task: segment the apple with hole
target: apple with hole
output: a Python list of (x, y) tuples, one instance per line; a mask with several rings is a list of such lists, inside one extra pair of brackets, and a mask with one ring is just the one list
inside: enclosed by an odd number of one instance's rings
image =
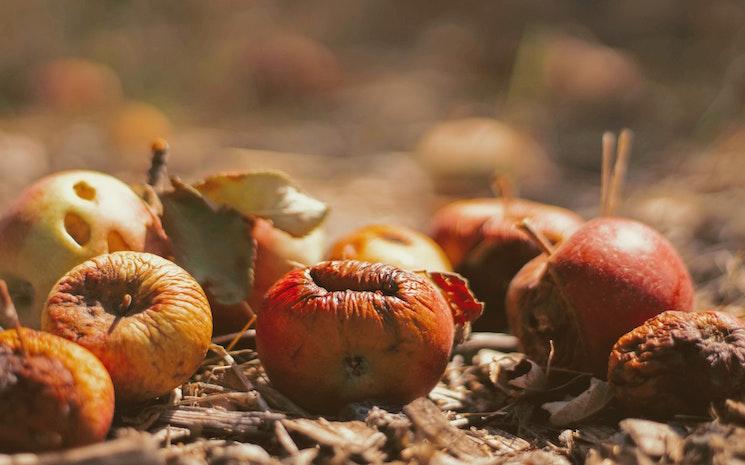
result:
[(608, 358), (613, 345), (619, 337), (656, 315), (669, 310), (692, 311), (694, 292), (689, 272), (673, 246), (655, 230), (639, 222), (617, 217), (601, 217), (588, 222), (554, 250), (535, 258), (519, 271), (508, 288), (506, 305), (510, 327), (519, 340), (523, 351), (540, 363), (545, 363), (553, 349), (553, 365), (591, 372), (602, 379), (606, 376)]
[(434, 274), (433, 279), (386, 264), (342, 260), (323, 262), (308, 268), (291, 271), (271, 288), (258, 315), (256, 337), (258, 355), (274, 386), (299, 405), (314, 413), (336, 413), (347, 404), (362, 401), (375, 401), (392, 404), (404, 404), (429, 392), (438, 382), (448, 362), (454, 338), (455, 327), (480, 316), (482, 306), (475, 301), (462, 280), (453, 276)]
[(128, 251), (97, 256), (73, 268), (56, 283), (51, 291), (42, 316), (42, 329), (77, 343), (94, 353), (109, 371), (115, 387), (118, 402), (135, 403), (165, 394), (187, 381), (203, 361), (212, 338), (212, 319), (209, 305), (204, 291), (191, 275), (170, 261), (152, 254)]
[(583, 224), (583, 219), (571, 210), (517, 198), (504, 197), (500, 198), (482, 198), (454, 201), (436, 212), (431, 222), (430, 235), (442, 248), (456, 271), (467, 279), (475, 294), (486, 306), (484, 316), (473, 325), (475, 330), (494, 331), (504, 329), (506, 325), (504, 302), (507, 288), (514, 275), (530, 260), (540, 254), (540, 248), (516, 225), (526, 218), (555, 245), (563, 242)]
[(66, 171), (47, 176), (24, 190), (9, 206), (0, 218), (0, 278), (7, 282), (23, 324), (30, 327), (38, 327), (40, 314), (50, 289), (61, 276), (75, 266), (92, 257), (106, 253), (123, 250), (146, 251), (164, 255), (167, 251), (167, 242), (158, 217), (151, 210), (127, 185), (113, 177), (93, 171)]
[(432, 239), (425, 235), (407, 227), (381, 224), (375, 224), (362, 227), (341, 238), (332, 246), (328, 256), (328, 260), (336, 260), (349, 259), (370, 262), (377, 262), (390, 264), (407, 270), (452, 271), (450, 263), (442, 250)]
[(211, 302), (214, 324), (214, 335), (222, 335), (240, 331), (250, 320), (252, 312), (257, 313), (260, 309), (264, 296), (274, 283), (287, 273), (300, 265), (310, 266), (322, 261), (325, 247), (326, 232), (322, 226), (316, 228), (308, 234), (302, 237), (294, 237), (287, 233), (274, 227), (271, 222), (260, 218), (254, 219), (253, 235), (256, 246), (256, 255), (254, 265), (254, 280), (251, 293), (246, 301), (248, 308), (244, 304), (230, 305), (223, 305), (215, 302)]
[(0, 452), (6, 453), (27, 452), (41, 452), (86, 445), (104, 440), (110, 428), (114, 411), (114, 390), (110, 376), (102, 364), (91, 352), (76, 344), (54, 335), (23, 328), (0, 332), (0, 425)]

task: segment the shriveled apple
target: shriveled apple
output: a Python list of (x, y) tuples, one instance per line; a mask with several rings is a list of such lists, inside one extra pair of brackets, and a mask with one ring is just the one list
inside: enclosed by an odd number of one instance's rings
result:
[(291, 271), (273, 286), (267, 294), (257, 322), (257, 347), (259, 356), (273, 384), (291, 399), (312, 412), (335, 413), (348, 403), (368, 400), (398, 404), (403, 404), (426, 394), (434, 387), (447, 365), (454, 337), (455, 325), (479, 317), (481, 307), (462, 284), (458, 287), (444, 281), (445, 288), (457, 288), (444, 293), (437, 281), (390, 265), (343, 260), (323, 262), (312, 267)]
[(117, 401), (132, 403), (162, 395), (186, 381), (202, 362), (211, 340), (212, 322), (210, 308), (203, 290), (191, 275), (170, 261), (152, 254), (126, 251), (98, 256), (75, 267), (57, 282), (50, 293), (42, 318), (42, 326), (44, 330), (78, 343), (98, 356), (110, 373), (116, 390)]
[(85, 445), (104, 440), (109, 430), (114, 412), (114, 390), (111, 379), (103, 365), (91, 352), (80, 346), (57, 336), (28, 329), (0, 331), (0, 430), (0, 451), (5, 453), (24, 452), (40, 452)]
[(7, 281), (24, 326), (38, 327), (40, 314), (52, 285), (68, 270), (90, 258), (105, 253), (123, 250), (146, 251), (163, 254), (167, 248), (159, 219), (127, 185), (113, 177), (93, 171), (66, 171), (47, 176), (29, 187), (18, 196), (0, 218), (0, 278)]

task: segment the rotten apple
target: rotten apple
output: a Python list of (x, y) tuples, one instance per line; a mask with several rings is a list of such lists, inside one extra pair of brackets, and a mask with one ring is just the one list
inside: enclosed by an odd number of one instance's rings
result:
[(124, 250), (144, 251), (161, 254), (167, 250), (166, 241), (159, 219), (143, 201), (124, 183), (113, 177), (93, 171), (67, 171), (54, 174), (41, 179), (26, 189), (10, 205), (0, 218), (0, 279), (6, 280), (23, 324), (30, 327), (38, 327), (40, 314), (49, 292), (56, 281), (68, 270), (88, 259), (105, 253)]
[(455, 326), (479, 316), (481, 309), (463, 283), (442, 283), (451, 292), (444, 292), (433, 279), (386, 264), (344, 260), (323, 262), (308, 268), (290, 271), (269, 290), (258, 318), (256, 338), (258, 354), (273, 384), (296, 403), (312, 412), (333, 414), (349, 403), (368, 400), (394, 404), (403, 404), (428, 393), (439, 380), (447, 364), (453, 343)]
[(618, 338), (650, 318), (667, 310), (690, 311), (693, 305), (693, 285), (687, 268), (672, 245), (652, 228), (632, 220), (615, 217), (601, 217), (588, 222), (554, 250), (547, 245), (546, 253), (534, 259), (519, 271), (510, 285), (507, 296), (507, 314), (512, 331), (519, 338), (522, 350), (541, 364), (553, 353), (551, 364), (594, 373), (597, 377), (605, 377), (611, 347)]
[(128, 403), (146, 400), (164, 394), (188, 380), (202, 362), (211, 341), (212, 331), (212, 319), (209, 305), (203, 289), (187, 272), (170, 261), (152, 254), (126, 251), (98, 256), (74, 268), (59, 280), (52, 290), (42, 316), (42, 329), (78, 343), (98, 356), (110, 373), (116, 390), (117, 401)]
[(92, 353), (80, 346), (57, 336), (28, 329), (0, 331), (0, 429), (0, 451), (4, 453), (27, 452), (41, 452), (85, 445), (101, 441), (106, 437), (112, 421), (114, 409), (114, 390), (111, 379), (103, 365)]
[(467, 278), (476, 296), (486, 304), (485, 314), (473, 327), (478, 330), (494, 331), (504, 329), (506, 322), (504, 302), (507, 288), (514, 275), (530, 260), (540, 254), (540, 248), (516, 225), (527, 218), (546, 237), (555, 245), (563, 242), (582, 225), (584, 219), (570, 210), (517, 198), (502, 197), (498, 198), (485, 198), (455, 201), (439, 210), (432, 219), (430, 233), (433, 238), (442, 248), (457, 272)]
[(329, 260), (351, 259), (360, 261), (385, 263), (409, 270), (451, 271), (452, 267), (440, 246), (427, 236), (414, 230), (402, 226), (384, 225), (369, 225), (359, 229), (340, 239), (332, 247), (329, 254)]

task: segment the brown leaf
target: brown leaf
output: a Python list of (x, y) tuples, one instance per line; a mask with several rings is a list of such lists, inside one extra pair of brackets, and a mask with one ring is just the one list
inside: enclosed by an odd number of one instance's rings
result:
[(7, 284), (4, 280), (0, 279), (0, 329), (8, 329), (20, 327), (20, 323), (16, 309), (10, 296)]
[(537, 364), (522, 354), (514, 353), (499, 357), (495, 357), (490, 364), (489, 369), (489, 377), (493, 384), (506, 393), (514, 397), (519, 397), (527, 390), (535, 391), (545, 388), (546, 384), (546, 378), (544, 370)]
[(299, 190), (284, 173), (268, 171), (264, 172), (249, 172), (214, 175), (195, 185), (195, 188), (211, 201), (219, 205), (230, 207), (246, 216), (258, 216), (272, 221), (274, 226), (296, 237), (303, 237), (321, 224), (328, 212), (328, 207), (323, 203)]
[(580, 423), (603, 410), (613, 399), (613, 394), (609, 384), (596, 378), (592, 378), (590, 386), (586, 390), (576, 397), (572, 399), (564, 401), (551, 402), (543, 404), (542, 408), (550, 413), (550, 422), (554, 425), (559, 426), (563, 426)]
[(175, 189), (160, 196), (163, 207), (163, 225), (171, 241), (175, 260), (178, 264), (191, 273), (216, 302), (225, 305), (237, 304), (249, 297), (253, 280), (253, 267), (255, 256), (255, 242), (252, 235), (252, 221), (230, 207), (212, 208), (197, 190), (175, 178), (171, 180)]

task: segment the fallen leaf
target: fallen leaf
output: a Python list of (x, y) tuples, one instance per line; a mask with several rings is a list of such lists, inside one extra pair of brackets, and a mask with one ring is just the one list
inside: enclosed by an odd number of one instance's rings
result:
[(455, 273), (422, 271), (422, 273), (428, 277), (441, 291), (451, 309), (454, 321), (458, 326), (476, 320), (483, 312), (484, 307), (483, 303), (477, 300), (468, 285), (467, 280)]
[(219, 205), (231, 207), (245, 216), (258, 216), (272, 221), (275, 227), (297, 237), (303, 237), (321, 224), (328, 212), (328, 207), (322, 202), (300, 191), (284, 173), (268, 171), (264, 172), (246, 172), (214, 175), (195, 185), (195, 188), (211, 201)]
[(547, 381), (543, 368), (528, 358), (524, 354), (516, 353), (512, 353), (495, 359), (490, 363), (489, 372), (489, 377), (494, 385), (513, 397), (518, 397), (528, 390), (532, 391), (544, 389)]
[(172, 251), (176, 262), (194, 276), (210, 296), (218, 303), (225, 305), (238, 304), (249, 296), (253, 283), (253, 267), (255, 256), (255, 242), (252, 235), (252, 221), (230, 207), (212, 208), (198, 191), (173, 177), (172, 182), (174, 190), (160, 195), (163, 208), (163, 225), (172, 243)]
[(552, 402), (543, 404), (542, 408), (550, 413), (550, 423), (557, 426), (564, 426), (579, 423), (590, 418), (601, 411), (610, 403), (613, 398), (613, 394), (609, 384), (596, 378), (592, 378), (590, 386), (586, 390), (576, 397), (569, 400)]

